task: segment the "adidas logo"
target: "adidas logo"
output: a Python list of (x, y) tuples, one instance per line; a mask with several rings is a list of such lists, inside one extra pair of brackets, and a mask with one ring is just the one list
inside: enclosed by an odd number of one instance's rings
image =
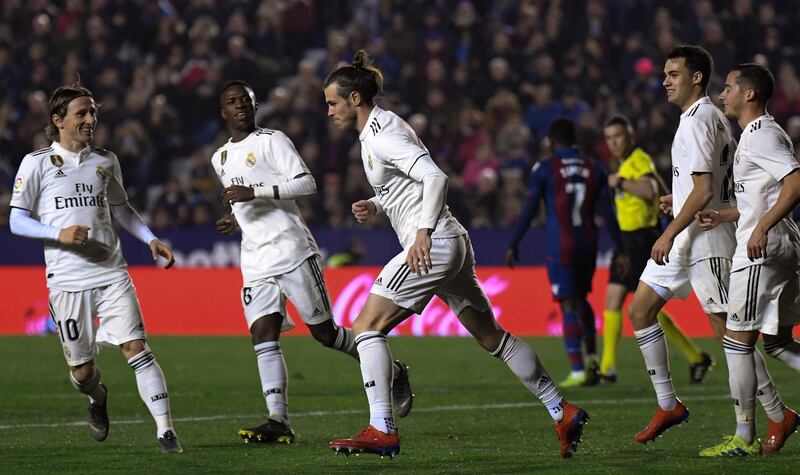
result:
[(738, 399), (734, 398), (732, 400), (734, 405), (739, 406), (740, 404)]
[(382, 285), (382, 277), (380, 277), (375, 281), (375, 285)]
[(64, 171), (60, 169), (56, 172), (55, 177), (56, 178), (67, 177), (67, 175), (63, 172)]
[(549, 377), (547, 376), (543, 376), (538, 380), (537, 387), (539, 389), (540, 389), (549, 382)]
[(220, 177), (225, 176), (225, 172), (223, 168), (219, 173)]
[(317, 308), (315, 308), (312, 314), (312, 316), (317, 316), (321, 314), (321, 311)]
[(649, 370), (648, 371), (648, 375), (652, 376), (656, 374), (656, 370), (652, 369), (651, 369)]
[(728, 318), (733, 321), (739, 322), (740, 320), (737, 314), (732, 314), (734, 315), (730, 315)]
[(372, 381), (368, 381), (370, 382), (365, 383), (364, 387), (367, 388), (374, 387), (376, 384), (374, 380)]
[(715, 302), (713, 298), (709, 298), (707, 301), (707, 304), (715, 304)]

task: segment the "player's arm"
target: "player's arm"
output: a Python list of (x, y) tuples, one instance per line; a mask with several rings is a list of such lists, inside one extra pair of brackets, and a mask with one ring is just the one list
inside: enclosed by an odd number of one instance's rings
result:
[(427, 272), (432, 266), (430, 251), (432, 244), (430, 236), (434, 231), (445, 204), (448, 184), (448, 178), (433, 161), (428, 152), (424, 151), (423, 155), (419, 156), (407, 172), (408, 176), (423, 184), (421, 212), (415, 242), (408, 250), (406, 262), (410, 269), (419, 275)]
[(721, 223), (738, 221), (740, 214), (737, 208), (731, 207), (720, 211), (714, 210), (704, 210), (697, 213), (695, 217), (702, 229), (707, 231), (716, 227)]
[(133, 208), (130, 204), (122, 183), (121, 168), (116, 156), (113, 156), (114, 167), (106, 189), (109, 206), (112, 215), (117, 222), (132, 235), (150, 247), (154, 261), (157, 261), (159, 255), (167, 259), (164, 268), (168, 269), (174, 265), (174, 257), (171, 247), (158, 239), (152, 232), (139, 214)]
[(608, 181), (604, 177), (600, 181), (598, 192), (598, 197), (597, 210), (604, 220), (605, 225), (614, 244), (615, 250), (621, 252), (623, 248), (622, 245), (622, 237), (615, 211), (612, 205), (612, 199), (609, 187), (607, 185)]
[(754, 147), (758, 154), (756, 163), (775, 180), (782, 182), (782, 188), (775, 203), (758, 221), (747, 243), (747, 254), (750, 261), (766, 256), (768, 233), (775, 225), (794, 210), (800, 202), (800, 174), (797, 170), (800, 166), (794, 157), (794, 152), (789, 138), (779, 134), (760, 134), (759, 138), (761, 143), (759, 147)]
[(226, 188), (223, 193), (223, 201), (227, 204), (248, 201), (257, 198), (280, 200), (294, 200), (314, 195), (317, 191), (315, 180), (291, 141), (285, 134), (279, 131), (274, 131), (265, 144), (265, 154), (277, 170), (289, 180), (284, 182), (255, 188), (233, 185)]
[(625, 191), (645, 200), (652, 200), (657, 196), (658, 184), (652, 176), (645, 176), (634, 179), (625, 179), (618, 176), (618, 174), (614, 174), (609, 176), (608, 184), (613, 188), (617, 188), (623, 191)]
[(536, 214), (543, 195), (545, 183), (544, 175), (539, 171), (543, 168), (538, 162), (534, 167), (530, 180), (529, 193), (523, 209), (515, 225), (510, 243), (506, 252), (506, 263), (511, 269), (518, 258), (517, 246), (527, 232), (533, 219)]
[(669, 260), (668, 256), (673, 244), (675, 237), (682, 231), (691, 224), (698, 212), (704, 209), (713, 197), (712, 180), (712, 173), (692, 173), (693, 187), (678, 215), (671, 221), (654, 245), (651, 251), (651, 257), (657, 264), (662, 265)]
[(43, 223), (31, 217), (31, 212), (26, 209), (12, 207), (10, 211), (9, 220), (10, 229), (13, 234), (28, 238), (58, 241), (63, 244), (70, 244), (83, 245), (87, 243), (89, 227), (82, 225), (74, 225), (61, 229)]

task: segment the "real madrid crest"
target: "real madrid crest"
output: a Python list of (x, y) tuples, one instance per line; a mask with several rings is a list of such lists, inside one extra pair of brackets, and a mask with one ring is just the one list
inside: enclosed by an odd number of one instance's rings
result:
[(368, 154), (368, 166), (371, 171), (373, 168), (373, 163), (372, 159), (371, 154)]
[(221, 155), (220, 164), (224, 166), (225, 163), (227, 159), (227, 150), (223, 150), (221, 153)]
[(57, 167), (61, 167), (63, 164), (63, 158), (59, 155), (51, 155), (50, 158), (52, 164)]
[(737, 149), (735, 153), (735, 164), (737, 164), (737, 166), (740, 162), (740, 151)]
[(98, 167), (97, 165), (96, 172), (97, 175), (101, 180), (105, 180), (106, 176), (106, 173), (104, 167), (99, 165)]
[(252, 167), (256, 164), (256, 160), (255, 156), (253, 152), (249, 152), (246, 158), (246, 163), (247, 167)]

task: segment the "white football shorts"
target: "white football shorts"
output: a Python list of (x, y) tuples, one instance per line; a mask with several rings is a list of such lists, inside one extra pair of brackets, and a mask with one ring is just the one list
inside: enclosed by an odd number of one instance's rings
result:
[(61, 291), (50, 289), (49, 294), (50, 313), (57, 327), (57, 333), (62, 344), (66, 362), (71, 366), (76, 366), (92, 360), (97, 356), (98, 345), (117, 346), (129, 341), (146, 339), (141, 311), (134, 285), (130, 278), (126, 279), (106, 286), (75, 292)]
[(249, 328), (261, 317), (277, 313), (284, 317), (281, 331), (288, 331), (296, 326), (286, 310), (286, 302), (287, 298), (293, 303), (302, 321), (308, 325), (314, 325), (322, 323), (332, 318), (332, 311), (329, 295), (325, 285), (322, 271), (321, 258), (316, 254), (307, 259), (300, 265), (287, 273), (258, 280), (258, 281), (246, 283), (241, 292), (242, 303), (247, 323)]
[(677, 263), (677, 259), (671, 260), (662, 266), (649, 259), (640, 280), (655, 290), (663, 299), (668, 301), (672, 298), (685, 299), (693, 289), (705, 314), (722, 313), (727, 313), (729, 277), (732, 259), (719, 257), (700, 260), (689, 266), (684, 266)]
[(417, 276), (405, 263), (407, 251), (403, 251), (394, 257), (382, 270), (371, 289), (371, 293), (387, 298), (400, 307), (420, 314), (435, 295), (442, 299), (457, 316), (468, 306), (480, 311), (487, 311), (491, 309), (490, 303), (482, 289), (475, 273), (475, 262), (473, 249), (468, 234), (455, 237), (433, 239), (430, 253), (432, 266), (428, 273)]
[(751, 265), (732, 273), (730, 279), (730, 300), (726, 328), (735, 331), (749, 331), (756, 330), (769, 335), (776, 335), (780, 326), (792, 326), (800, 323), (800, 309), (797, 304), (800, 299), (800, 282), (796, 269), (768, 265)]

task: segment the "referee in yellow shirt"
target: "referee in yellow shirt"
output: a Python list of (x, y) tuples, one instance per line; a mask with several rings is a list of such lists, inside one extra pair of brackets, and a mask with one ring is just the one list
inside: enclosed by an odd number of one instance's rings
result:
[[(618, 260), (613, 258), (606, 295), (604, 319), (603, 349), (600, 369), (602, 382), (616, 382), (616, 355), (622, 328), (622, 305), (628, 293), (636, 290), (641, 275), (650, 256), (650, 250), (661, 233), (658, 223), (659, 195), (667, 192), (666, 187), (658, 176), (650, 156), (635, 144), (633, 127), (626, 117), (618, 115), (609, 119), (604, 128), (604, 137), (618, 167), (617, 172), (609, 175), (609, 187), (615, 190), (615, 202), (618, 222), (622, 233), (623, 251), (627, 257), (627, 266), (615, 264)], [(681, 331), (668, 315), (662, 311), (658, 316), (658, 320), (668, 339), (677, 345), (690, 363), (690, 382), (700, 383), (714, 363), (709, 355), (700, 351)]]

